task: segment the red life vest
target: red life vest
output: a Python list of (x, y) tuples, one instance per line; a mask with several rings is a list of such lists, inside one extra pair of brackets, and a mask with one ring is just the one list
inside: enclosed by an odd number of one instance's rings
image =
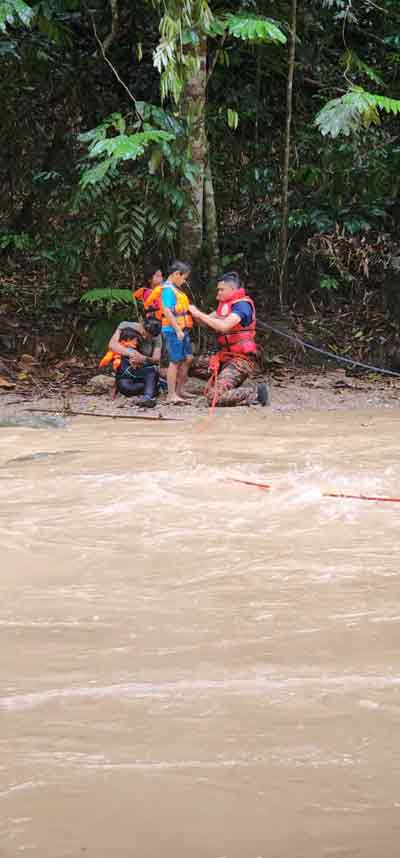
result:
[(216, 312), (219, 318), (225, 318), (235, 311), (235, 304), (241, 301), (245, 301), (250, 304), (253, 312), (251, 324), (243, 328), (240, 322), (227, 333), (219, 333), (217, 336), (217, 342), (220, 349), (220, 353), (230, 353), (236, 355), (255, 355), (257, 351), (255, 339), (256, 327), (256, 314), (254, 302), (246, 294), (243, 288), (236, 290), (230, 295), (229, 299), (218, 303)]

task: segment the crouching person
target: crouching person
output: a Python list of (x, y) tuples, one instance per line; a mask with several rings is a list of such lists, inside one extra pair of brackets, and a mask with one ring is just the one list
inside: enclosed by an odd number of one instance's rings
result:
[(206, 390), (206, 395), (209, 402), (222, 406), (248, 405), (258, 403), (265, 405), (269, 403), (267, 385), (263, 383), (257, 385), (252, 381), (259, 371), (257, 360), (257, 350), (255, 338), (256, 330), (256, 313), (254, 303), (241, 286), (239, 277), (234, 271), (221, 275), (217, 283), (217, 310), (209, 315), (190, 304), (189, 309), (194, 320), (205, 325), (216, 333), (218, 349), (210, 360), (209, 371), (212, 375)]
[[(109, 343), (109, 351), (103, 360), (111, 353), (116, 382), (116, 390), (124, 396), (130, 397), (143, 395), (137, 404), (141, 407), (150, 408), (154, 407), (159, 389), (159, 365), (162, 347), (161, 324), (157, 319), (147, 319), (142, 323), (122, 322), (115, 331)], [(100, 365), (105, 365), (102, 361)]]

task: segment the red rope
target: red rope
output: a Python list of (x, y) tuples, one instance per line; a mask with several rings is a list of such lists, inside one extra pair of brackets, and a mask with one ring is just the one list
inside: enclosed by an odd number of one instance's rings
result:
[(220, 359), (218, 354), (216, 354), (211, 356), (209, 364), (212, 374), (206, 385), (204, 389), (204, 395), (207, 397), (212, 385), (214, 385), (214, 391), (213, 398), (211, 403), (209, 412), (209, 416), (212, 416), (213, 413), (218, 401), (218, 375), (220, 364)]
[(233, 478), (230, 478), (229, 481), (232, 482), (241, 483), (241, 484), (254, 486), (264, 490), (272, 488), (269, 484), (263, 483), (254, 482), (250, 481)]
[[(324, 497), (339, 498), (370, 501), (377, 502), (387, 502), (400, 503), (400, 498), (396, 497), (369, 496), (360, 494), (361, 495), (356, 495), (344, 493), (330, 493), (326, 492), (321, 494)], [(244, 480), (233, 478), (229, 478), (227, 481), (239, 483), (256, 487), (262, 490), (272, 489), (271, 484), (262, 483), (254, 481)]]
[(342, 493), (323, 493), (323, 497), (343, 498), (363, 500), (371, 501), (384, 502), (400, 502), (400, 498), (388, 497), (369, 496), (363, 495), (354, 495)]
[(211, 355), (209, 362), (209, 369), (212, 373), (204, 389), (204, 395), (207, 397), (213, 384), (214, 386), (214, 392), (212, 401), (210, 407), (208, 416), (211, 417), (218, 402), (219, 395), (218, 382), (218, 375), (220, 370), (221, 364), (239, 357), (243, 357), (245, 356), (226, 350), (222, 350), (219, 352)]

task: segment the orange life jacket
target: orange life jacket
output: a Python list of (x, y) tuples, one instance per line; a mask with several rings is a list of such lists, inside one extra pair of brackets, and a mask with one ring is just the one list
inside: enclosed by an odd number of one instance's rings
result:
[(224, 356), (235, 355), (255, 355), (257, 351), (255, 339), (256, 327), (256, 313), (254, 303), (250, 297), (246, 295), (244, 289), (240, 288), (232, 293), (228, 300), (219, 302), (216, 310), (218, 318), (224, 318), (235, 312), (235, 304), (241, 301), (245, 301), (249, 303), (253, 312), (253, 316), (250, 325), (243, 327), (240, 322), (236, 325), (227, 333), (218, 333), (217, 340), (221, 360)]
[(186, 328), (191, 329), (193, 326), (193, 319), (189, 312), (189, 300), (186, 294), (170, 284), (163, 284), (154, 288), (151, 293), (146, 299), (144, 303), (145, 309), (156, 306), (155, 315), (162, 323), (163, 327), (171, 325), (164, 315), (162, 304), (162, 290), (165, 288), (172, 288), (175, 294), (176, 300), (175, 309), (171, 311), (175, 317), (180, 328)]
[[(123, 356), (111, 350), (108, 350), (99, 363), (99, 367), (103, 367), (108, 366), (112, 361), (113, 371), (115, 372), (119, 369)], [(137, 348), (137, 339), (131, 339), (129, 340), (121, 340), (120, 343), (121, 346), (126, 347)]]
[(141, 287), (133, 292), (132, 295), (133, 299), (141, 302), (145, 305), (146, 300), (153, 290), (151, 287)]
[(150, 315), (162, 322), (162, 314), (161, 292), (162, 286), (160, 285), (150, 289), (144, 289), (143, 303), (144, 305), (146, 315)]

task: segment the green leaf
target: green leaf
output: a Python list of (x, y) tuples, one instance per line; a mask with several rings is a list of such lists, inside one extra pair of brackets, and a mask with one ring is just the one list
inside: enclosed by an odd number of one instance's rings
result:
[(287, 40), (286, 36), (277, 24), (269, 18), (264, 18), (255, 16), (228, 14), (225, 18), (226, 25), (228, 33), (233, 37), (252, 42), (267, 42), (272, 43), (285, 44)]
[(106, 155), (116, 160), (133, 160), (142, 155), (149, 144), (155, 142), (171, 141), (174, 137), (170, 133), (160, 130), (153, 130), (130, 135), (120, 134), (114, 137), (98, 140), (89, 148), (89, 157), (94, 158), (102, 155)]
[(227, 108), (227, 115), (228, 125), (232, 130), (236, 130), (238, 126), (239, 121), (239, 117), (238, 112), (230, 108)]
[(380, 75), (372, 68), (360, 59), (354, 50), (347, 49), (340, 61), (342, 66), (344, 66), (347, 72), (354, 70), (366, 75), (369, 79), (381, 86), (385, 86), (384, 82)]
[(315, 123), (323, 136), (329, 135), (334, 138), (341, 134), (348, 136), (352, 133), (357, 132), (363, 127), (368, 128), (371, 124), (380, 125), (379, 109), (396, 116), (400, 111), (400, 100), (392, 99), (367, 92), (360, 87), (354, 87), (340, 98), (328, 102), (316, 116)]
[(84, 189), (89, 185), (96, 185), (101, 182), (109, 171), (116, 166), (114, 161), (111, 159), (107, 159), (98, 165), (83, 172), (79, 183), (80, 187)]
[(84, 303), (91, 304), (105, 301), (118, 303), (129, 304), (133, 302), (132, 291), (124, 289), (102, 288), (97, 288), (86, 291), (79, 300)]
[(33, 9), (22, 0), (0, 0), (0, 32), (6, 32), (7, 25), (14, 26), (20, 22), (28, 28), (32, 22), (34, 15)]
[(338, 290), (339, 286), (338, 281), (333, 277), (325, 276), (320, 281), (320, 288), (329, 291), (334, 291)]
[(206, 32), (208, 36), (213, 37), (223, 36), (226, 31), (226, 22), (220, 19), (214, 17), (207, 29)]
[(106, 138), (109, 129), (113, 128), (121, 134), (125, 132), (126, 128), (126, 124), (125, 120), (120, 113), (113, 113), (104, 119), (102, 123), (94, 128), (77, 136), (79, 140), (84, 143), (90, 143), (97, 140)]

